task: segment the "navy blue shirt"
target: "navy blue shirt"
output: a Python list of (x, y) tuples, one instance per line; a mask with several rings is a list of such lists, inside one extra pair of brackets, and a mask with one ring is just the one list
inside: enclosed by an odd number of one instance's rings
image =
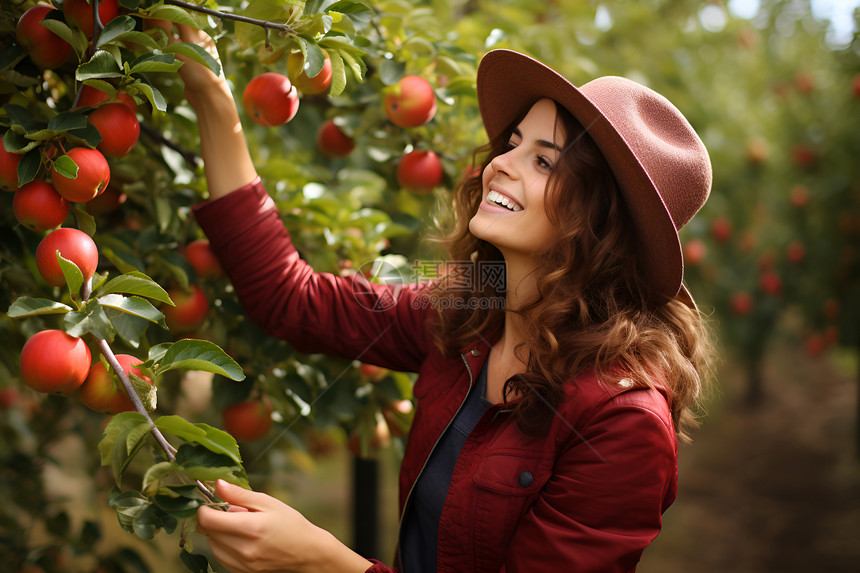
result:
[(437, 571), (437, 542), (439, 522), (455, 465), (465, 441), (484, 413), (492, 405), (485, 398), (487, 383), (487, 360), (476, 382), (473, 386), (460, 410), (442, 436), (415, 484), (403, 523), (400, 553), (405, 573), (430, 573)]

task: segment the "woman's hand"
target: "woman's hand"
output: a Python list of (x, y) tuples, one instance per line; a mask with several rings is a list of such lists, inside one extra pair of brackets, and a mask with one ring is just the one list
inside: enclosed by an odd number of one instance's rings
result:
[[(177, 58), (184, 62), (178, 73), (185, 85), (186, 96), (193, 105), (196, 94), (209, 90), (216, 86), (220, 86), (224, 81), (223, 75), (217, 76), (206, 66), (177, 54)], [(198, 45), (206, 50), (220, 64), (220, 58), (213, 38), (207, 33), (184, 24), (174, 23), (162, 20), (151, 20), (152, 24), (160, 28), (166, 33), (170, 44), (181, 42)]]
[(293, 508), (266, 494), (250, 491), (220, 480), (216, 484), (216, 494), (231, 505), (227, 513), (203, 505), (198, 511), (198, 532), (208, 537), (210, 547), (215, 557), (233, 573), (286, 572), (364, 572), (373, 564), (347, 548), (326, 531), (312, 524)]

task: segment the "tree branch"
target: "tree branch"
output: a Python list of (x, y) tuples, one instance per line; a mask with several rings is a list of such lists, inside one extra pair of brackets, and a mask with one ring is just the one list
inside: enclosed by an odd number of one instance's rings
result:
[[(282, 24), (248, 17), (221, 11), (203, 7), (192, 3), (179, 0), (165, 0), (165, 4), (169, 4), (189, 10), (203, 13), (223, 19), (227, 19), (259, 26), (267, 30), (271, 29), (278, 30), (287, 35), (297, 35), (297, 33), (293, 28), (286, 24)], [(266, 44), (268, 44), (268, 35)]]
[[(153, 421), (107, 341), (102, 339), (98, 339), (98, 344), (100, 351), (106, 359), (119, 379), (132, 402), (136, 411), (142, 415), (149, 424), (152, 435), (165, 454), (168, 460), (172, 462), (176, 460), (175, 454), (176, 450), (166, 439)], [(195, 483), (197, 488), (210, 503), (217, 503), (214, 495), (203, 482), (198, 479)], [(88, 300), (91, 293), (91, 281), (87, 280), (81, 288), (81, 297), (83, 301)]]

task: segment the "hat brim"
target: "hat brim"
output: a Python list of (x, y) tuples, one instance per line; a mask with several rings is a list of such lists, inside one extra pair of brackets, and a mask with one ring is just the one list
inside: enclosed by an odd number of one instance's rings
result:
[(569, 111), (586, 130), (604, 155), (612, 170), (631, 215), (639, 241), (640, 269), (654, 291), (669, 298), (689, 299), (692, 304), (692, 297), (682, 295), (683, 261), (682, 251), (675, 224), (655, 185), (642, 165), (612, 122), (586, 94), (552, 69), (525, 55), (509, 50), (492, 50), (482, 60), (477, 71), (477, 92), (480, 111), (487, 134), (492, 139), (496, 137), (539, 99), (550, 98)]

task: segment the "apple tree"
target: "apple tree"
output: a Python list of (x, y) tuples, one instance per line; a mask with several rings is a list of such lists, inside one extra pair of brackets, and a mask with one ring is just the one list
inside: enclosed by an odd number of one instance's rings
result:
[[(194, 571), (207, 567), (188, 542), (196, 506), (210, 502), (207, 483), (218, 477), (266, 488), (266, 476), (345, 444), (365, 456), (390, 443), (399, 448), (410, 421), (411, 376), (367, 364), (301, 354), (248, 321), (193, 217), (192, 206), (207, 199), (194, 113), (176, 71), (191, 59), (224, 74), (232, 87), (255, 164), (303, 256), (320, 272), (363, 275), (370, 281), (431, 279), (443, 270), (442, 254), (422, 238), (448, 215), (449, 191), (473, 165), (472, 151), (485, 140), (475, 98), (475, 71), (481, 55), (495, 46), (522, 50), (551, 63), (577, 85), (607, 73), (632, 77), (666, 95), (690, 118), (711, 152), (715, 176), (712, 199), (682, 233), (688, 282), (700, 305), (720, 326), (723, 346), (748, 366), (751, 400), (761, 399), (759, 368), (774, 337), (802, 339), (811, 353), (831, 343), (857, 345), (857, 141), (847, 117), (856, 112), (859, 68), (855, 49), (825, 45), (826, 24), (813, 18), (806, 2), (765, 1), (751, 18), (736, 16), (722, 3), (697, 0), (587, 3), (573, 0), (481, 2), (461, 0), (268, 0), (189, 3), (176, 0), (101, 0), (71, 0), (5, 2), (0, 13), (0, 128), (4, 144), (0, 150), (0, 306), (4, 311), (0, 354), (3, 464), (11, 477), (2, 483), (10, 506), (0, 510), (11, 534), (1, 540), (6, 563), (69, 571), (69, 554), (111, 571), (146, 570), (146, 557), (126, 546), (91, 550), (101, 531), (96, 519), (76, 520), (46, 490), (53, 453), (73, 435), (92, 455), (82, 461), (124, 528), (147, 540), (162, 529), (179, 533), (184, 563)], [(24, 346), (41, 332), (59, 332), (90, 352), (91, 362), (77, 389), (61, 395), (27, 387), (30, 366), (73, 370), (60, 346), (38, 348), (22, 363)], [(67, 228), (92, 238), (89, 258), (40, 244)], [(173, 37), (173, 23), (205, 30), (215, 39), (220, 58)], [(212, 374), (211, 391), (201, 402), (191, 371)], [(100, 400), (112, 419), (87, 407), (85, 383)], [(33, 544), (24, 523), (39, 523), (49, 542)], [(116, 396), (131, 399), (135, 410), (117, 413)]]

